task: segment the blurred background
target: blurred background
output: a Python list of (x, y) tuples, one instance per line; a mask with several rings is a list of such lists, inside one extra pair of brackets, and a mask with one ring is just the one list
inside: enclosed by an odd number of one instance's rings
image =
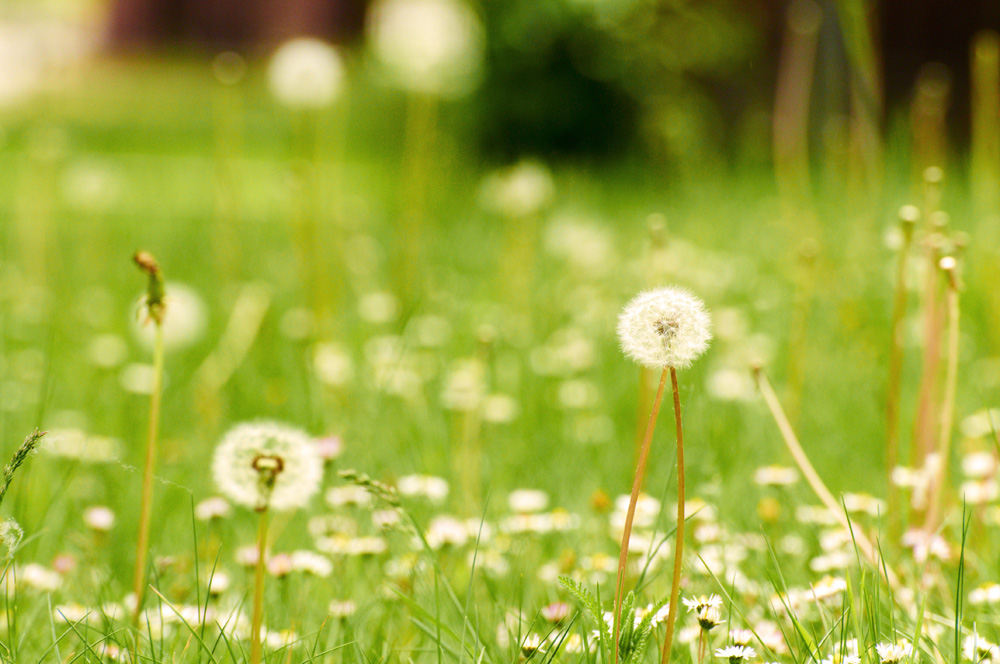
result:
[[(1000, 392), (998, 295), (983, 285), (1000, 282), (1000, 4), (985, 1), (735, 0), (0, 0), (0, 436), (11, 445), (35, 424), (114, 439), (122, 462), (138, 465), (150, 382), (149, 347), (134, 318), (142, 281), (129, 259), (136, 248), (152, 251), (191, 304), (167, 363), (162, 474), (201, 497), (213, 491), (204, 464), (221, 433), (235, 421), (270, 416), (344, 441), (346, 463), (388, 478), (412, 471), (464, 476), (440, 450), (482, 444), (481, 484), (464, 488), (471, 495), (495, 486), (541, 485), (569, 505), (628, 483), (633, 432), (648, 410), (649, 388), (618, 352), (613, 327), (622, 303), (643, 287), (677, 282), (699, 293), (719, 316), (714, 354), (686, 374), (694, 482), (737, 492), (749, 466), (774, 463), (782, 454), (746, 371), (750, 359), (765, 359), (809, 450), (834, 489), (883, 486), (884, 379), (902, 203), (950, 212), (956, 253), (970, 247), (963, 307), (962, 417), (979, 410)], [(102, 480), (77, 486), (87, 500), (112, 503), (127, 523), (135, 507), (112, 487), (135, 479), (114, 465)], [(907, 310), (907, 387), (920, 379), (920, 315)], [(941, 199), (926, 200), (922, 176), (930, 166), (943, 167)], [(672, 461), (662, 454), (650, 472), (669, 476)], [(180, 500), (171, 513), (179, 529), (190, 515)], [(45, 518), (41, 508), (18, 518), (27, 528)], [(901, 413), (912, 413), (916, 389), (905, 391)], [(739, 503), (734, 509), (752, 520), (754, 506)], [(950, 223), (938, 213), (932, 235)]]
[[(481, 62), (470, 81), (450, 93), (479, 154), (501, 162), (526, 153), (547, 157), (608, 158), (638, 153), (670, 162), (697, 156), (721, 164), (770, 156), (766, 146), (774, 132), (778, 149), (797, 149), (786, 143), (807, 140), (819, 153), (845, 148), (874, 152), (868, 132), (884, 133), (898, 114), (918, 103), (938, 104), (946, 117), (948, 139), (964, 146), (969, 140), (970, 53), (975, 38), (1000, 26), (1000, 8), (993, 2), (818, 0), (514, 0), (463, 3), (474, 23), (439, 27), (432, 19), (423, 26), (428, 42), (444, 39), (434, 29), (456, 36), (465, 29)], [(0, 102), (8, 106), (68, 78), (87, 78), (87, 62), (131, 62), (157, 54), (209, 59), (231, 50), (251, 62), (266, 58), (282, 41), (306, 34), (341, 45), (353, 69), (366, 69), (378, 3), (363, 0), (6, 0), (0, 6), (0, 56), (3, 62)]]

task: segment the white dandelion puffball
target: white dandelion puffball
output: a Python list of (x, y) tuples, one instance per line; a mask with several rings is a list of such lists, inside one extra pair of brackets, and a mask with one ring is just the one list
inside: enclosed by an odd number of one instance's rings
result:
[(457, 0), (381, 0), (372, 9), (369, 31), (374, 52), (399, 86), (412, 91), (438, 95), (455, 96), (469, 92), (478, 81), (482, 67), (484, 42), (482, 26), (476, 14), (465, 4)]
[(330, 105), (339, 97), (344, 84), (345, 70), (341, 56), (335, 48), (319, 39), (311, 38), (297, 38), (283, 44), (272, 56), (267, 72), (269, 89), (278, 100), (289, 108), (316, 109)]
[(681, 368), (688, 366), (707, 349), (712, 336), (710, 317), (702, 301), (687, 291), (677, 287), (667, 287), (641, 293), (627, 304), (619, 318), (617, 331), (623, 352), (638, 363), (652, 369), (662, 369), (666, 367)]
[[(256, 509), (289, 510), (305, 506), (318, 490), (322, 478), (323, 464), (312, 438), (303, 431), (283, 424), (265, 421), (239, 424), (226, 434), (216, 449), (212, 466), (213, 475), (220, 491), (234, 503)], [(266, 473), (273, 473), (273, 486), (267, 491), (265, 479)]]

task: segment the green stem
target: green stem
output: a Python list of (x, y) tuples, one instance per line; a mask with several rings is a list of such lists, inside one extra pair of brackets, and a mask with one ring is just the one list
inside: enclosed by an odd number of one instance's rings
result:
[(257, 559), (255, 569), (254, 602), (253, 610), (251, 640), (251, 664), (260, 664), (262, 652), (261, 645), (261, 631), (263, 608), (266, 555), (266, 547), (268, 520), (268, 511), (266, 507), (260, 512), (257, 540)]
[(150, 400), (150, 413), (144, 469), (133, 591), (135, 596), (135, 606), (132, 618), (133, 626), (138, 626), (141, 613), (145, 588), (145, 577), (149, 546), (153, 489), (153, 482), (161, 401), (162, 381), (164, 369), (164, 344), (162, 322), (156, 318), (155, 326), (153, 383)]
[(673, 574), (666, 627), (666, 632), (661, 653), (661, 664), (669, 664), (672, 641), (679, 597), (679, 589), (683, 556), (685, 513), (685, 487), (681, 409), (676, 370), (670, 366), (676, 433), (678, 484), (678, 496), (676, 538), (676, 545), (674, 556)]

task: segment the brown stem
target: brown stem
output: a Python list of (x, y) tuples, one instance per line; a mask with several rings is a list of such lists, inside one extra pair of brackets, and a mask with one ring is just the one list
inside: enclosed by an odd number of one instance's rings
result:
[(628, 550), (635, 510), (639, 492), (643, 481), (650, 445), (668, 374), (668, 368), (664, 366), (648, 422), (635, 473), (634, 480), (625, 522), (621, 546), (615, 596), (614, 625), (614, 663), (618, 664), (620, 624), (620, 617), (624, 579)]
[(677, 484), (678, 494), (677, 521), (673, 574), (666, 627), (666, 632), (661, 653), (661, 664), (669, 664), (672, 641), (679, 597), (679, 591), (683, 554), (685, 511), (685, 489), (681, 409), (676, 370), (670, 366), (676, 433), (678, 482)]
[(946, 364), (945, 392), (942, 403), (938, 445), (939, 460), (930, 503), (925, 524), (925, 532), (930, 533), (936, 528), (942, 505), (950, 455), (955, 396), (957, 385), (957, 370), (959, 331), (959, 292), (953, 268), (946, 271), (949, 278), (947, 294), (948, 328), (948, 340)]

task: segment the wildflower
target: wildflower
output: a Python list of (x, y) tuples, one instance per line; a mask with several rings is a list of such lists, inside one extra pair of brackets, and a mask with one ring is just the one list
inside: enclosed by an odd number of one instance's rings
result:
[(426, 535), (427, 541), (431, 548), (436, 550), (446, 546), (460, 547), (466, 543), (470, 536), (469, 530), (462, 521), (446, 515), (436, 516), (430, 523)]
[(515, 419), (518, 415), (519, 407), (517, 400), (513, 397), (509, 395), (500, 393), (495, 393), (487, 396), (484, 401), (482, 407), (482, 416), (485, 421), (496, 424), (507, 423)]
[(343, 443), (341, 437), (334, 435), (330, 435), (315, 440), (317, 452), (321, 459), (325, 462), (331, 461), (339, 457), (343, 450)]
[(714, 606), (704, 606), (698, 611), (697, 616), (698, 623), (700, 628), (705, 631), (710, 631), (722, 623), (720, 607)]
[(794, 484), (799, 481), (799, 472), (793, 468), (782, 466), (764, 466), (759, 468), (755, 471), (754, 480), (758, 485), (769, 486), (786, 486)]
[(198, 520), (205, 521), (209, 521), (226, 518), (231, 514), (231, 507), (227, 501), (221, 497), (216, 496), (207, 498), (199, 502), (195, 507), (195, 516)]
[(84, 511), (83, 518), (85, 525), (93, 531), (105, 533), (110, 531), (115, 522), (115, 514), (110, 508), (103, 506), (90, 506)]
[(541, 163), (529, 161), (522, 161), (514, 166), (489, 176), (483, 183), (481, 189), (481, 198), (484, 206), (506, 217), (520, 219), (528, 217), (539, 212), (549, 204), (554, 194), (554, 187), (550, 171)]
[(26, 564), (23, 569), (18, 569), (15, 575), (18, 583), (23, 585), (28, 588), (42, 592), (48, 593), (55, 592), (62, 585), (62, 578), (58, 573), (35, 563)]
[(812, 598), (818, 601), (835, 596), (847, 590), (847, 584), (845, 579), (826, 576), (812, 586), (811, 594)]
[(748, 646), (753, 637), (753, 631), (746, 629), (732, 629), (729, 635), (731, 643), (737, 646)]
[(724, 648), (717, 649), (715, 653), (716, 657), (727, 659), (733, 664), (737, 664), (742, 661), (748, 661), (757, 657), (756, 653), (753, 648), (745, 646), (732, 645)]
[(1000, 649), (994, 644), (980, 636), (974, 628), (972, 633), (963, 641), (963, 654), (965, 658), (973, 662), (977, 663), (995, 660), (1000, 654)]
[(231, 584), (231, 580), (228, 574), (222, 570), (218, 570), (210, 577), (208, 585), (208, 594), (216, 597), (226, 592), (229, 588)]
[(536, 653), (544, 653), (546, 644), (540, 635), (532, 633), (527, 635), (521, 646), (521, 653), (523, 657), (529, 657)]
[(902, 641), (898, 644), (882, 643), (876, 644), (875, 648), (880, 659), (881, 664), (897, 664), (912, 654), (912, 647), (907, 641)]
[(291, 565), (293, 570), (313, 575), (319, 577), (329, 577), (333, 572), (332, 564), (328, 559), (321, 555), (307, 550), (299, 550), (292, 553), (290, 557)]
[(331, 616), (335, 618), (344, 619), (354, 614), (356, 610), (356, 603), (352, 600), (332, 600), (328, 607), (328, 610)]
[(322, 463), (311, 438), (300, 430), (275, 422), (257, 422), (238, 425), (227, 433), (216, 450), (212, 468), (216, 483), (220, 489), (232, 502), (259, 510), (266, 509), (287, 510), (305, 506), (318, 489), (322, 476)]
[(373, 502), (372, 496), (364, 487), (356, 485), (347, 485), (330, 488), (326, 493), (325, 498), (327, 503), (332, 507), (369, 507)]
[(449, 493), (449, 486), (446, 480), (439, 477), (427, 475), (407, 475), (399, 478), (397, 488), (400, 494), (406, 496), (423, 497), (434, 503), (442, 503)]
[(563, 622), (569, 616), (569, 605), (564, 602), (555, 602), (542, 607), (540, 613), (542, 618), (548, 622), (555, 624)]
[(549, 500), (548, 494), (544, 491), (532, 489), (518, 489), (510, 493), (508, 497), (508, 504), (511, 510), (518, 513), (530, 513), (539, 512), (543, 510), (547, 507)]
[(326, 385), (333, 387), (344, 387), (354, 378), (354, 366), (353, 361), (348, 353), (341, 345), (330, 342), (316, 344), (313, 356), (313, 367), (319, 381)]
[(278, 554), (268, 558), (266, 562), (267, 571), (273, 576), (278, 578), (282, 578), (293, 572), (293, 565), (291, 556), (287, 554)]
[(717, 594), (712, 594), (707, 596), (703, 595), (690, 598), (684, 598), (682, 601), (687, 608), (692, 612), (699, 613), (706, 608), (721, 608), (723, 601)]
[(676, 287), (669, 287), (642, 293), (629, 302), (620, 316), (617, 330), (623, 352), (638, 363), (651, 369), (676, 368), (686, 367), (707, 349), (711, 336), (711, 321), (702, 301), (687, 291)]
[(122, 444), (116, 439), (107, 437), (90, 435), (81, 429), (72, 428), (52, 429), (40, 449), (54, 456), (85, 462), (109, 462), (121, 456)]
[(969, 603), (975, 605), (980, 605), (985, 603), (992, 604), (1000, 603), (1000, 584), (992, 583), (987, 583), (973, 590), (969, 595)]
[(272, 93), (281, 103), (293, 108), (321, 108), (330, 104), (340, 95), (345, 75), (343, 62), (335, 48), (316, 38), (297, 38), (283, 44), (272, 56), (268, 69), (268, 84)]

